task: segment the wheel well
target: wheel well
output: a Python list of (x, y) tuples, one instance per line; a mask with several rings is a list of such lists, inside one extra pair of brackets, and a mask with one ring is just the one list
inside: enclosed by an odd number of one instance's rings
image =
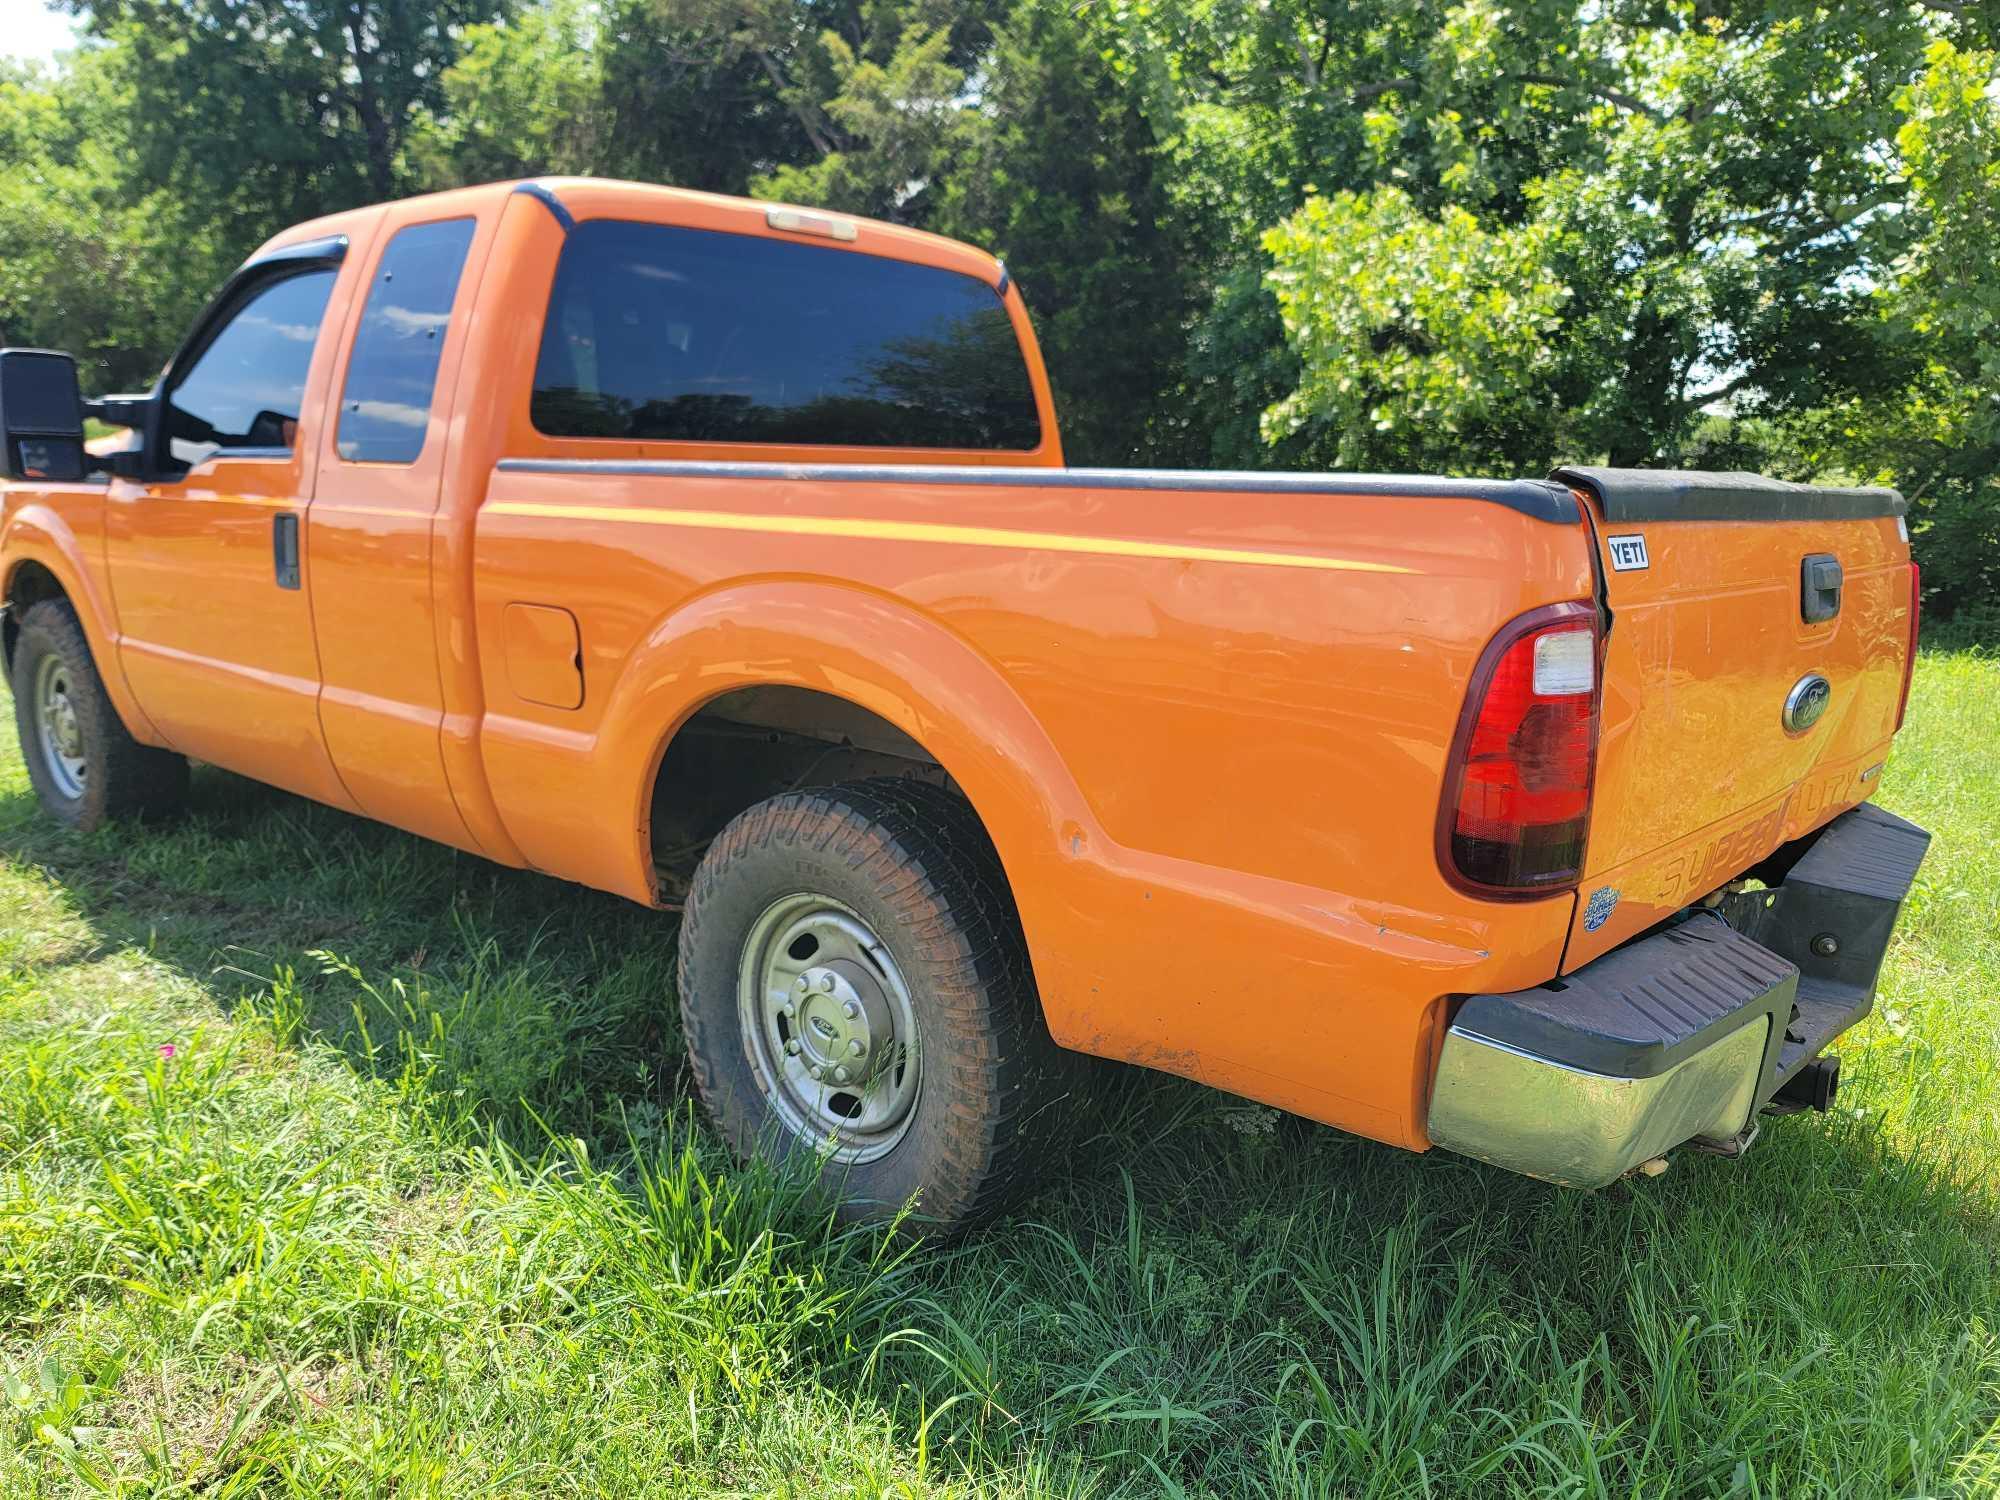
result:
[(56, 576), (44, 565), (31, 559), (19, 564), (8, 583), (5, 613), (0, 615), (0, 658), (10, 675), (20, 627), (19, 618), (32, 606), (49, 599), (67, 600), (68, 596)]
[(734, 690), (712, 701), (681, 726), (661, 757), (650, 800), (651, 847), (662, 901), (677, 905), (706, 846), (737, 814), (768, 797), (803, 788), (874, 776), (905, 776), (960, 790), (927, 748), (879, 715), (834, 695), (792, 686), (761, 686)]

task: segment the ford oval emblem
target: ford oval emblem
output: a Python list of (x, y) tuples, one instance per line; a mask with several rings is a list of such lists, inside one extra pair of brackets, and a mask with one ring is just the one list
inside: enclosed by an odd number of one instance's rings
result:
[(1812, 728), (1825, 712), (1831, 697), (1831, 683), (1822, 675), (1815, 673), (1801, 678), (1791, 689), (1785, 701), (1782, 718), (1783, 726), (1789, 734), (1800, 735)]
[(1606, 886), (1594, 891), (1587, 902), (1584, 919), (1585, 931), (1592, 932), (1599, 930), (1608, 920), (1620, 899), (1619, 889)]

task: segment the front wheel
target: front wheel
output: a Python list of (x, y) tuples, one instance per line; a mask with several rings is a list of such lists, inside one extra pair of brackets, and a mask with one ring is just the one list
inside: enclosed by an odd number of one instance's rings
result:
[(994, 1213), (1031, 1181), (1041, 1140), (1070, 1073), (1067, 1055), (1050, 1041), (1035, 992), (1017, 916), (996, 854), (967, 802), (941, 788), (908, 780), (876, 780), (772, 798), (743, 812), (716, 839), (695, 875), (680, 941), (679, 980), (683, 1021), (698, 1089), (719, 1130), (742, 1158), (767, 1150), (816, 1152), (849, 1217), (887, 1215), (913, 1201), (920, 1221), (954, 1230)]
[(87, 832), (112, 818), (167, 810), (185, 798), (188, 764), (177, 754), (141, 745), (130, 735), (104, 689), (79, 620), (67, 601), (47, 600), (31, 606), (22, 616), (13, 658), (11, 683), (20, 745), (33, 787), (45, 810), (60, 821)]

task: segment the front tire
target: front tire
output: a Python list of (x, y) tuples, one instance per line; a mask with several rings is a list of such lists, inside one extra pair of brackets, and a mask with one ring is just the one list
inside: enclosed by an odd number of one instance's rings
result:
[(105, 691), (78, 617), (66, 601), (45, 599), (22, 614), (12, 665), (11, 686), (20, 745), (32, 784), (45, 811), (59, 821), (87, 833), (110, 819), (166, 811), (185, 799), (188, 769), (182, 756), (140, 744), (130, 735)]
[(909, 780), (872, 780), (768, 799), (738, 816), (714, 841), (695, 875), (680, 936), (679, 981), (683, 1022), (698, 1090), (716, 1126), (739, 1157), (817, 1151), (846, 1218), (883, 1217), (913, 1201), (919, 1221), (953, 1231), (992, 1215), (1028, 1186), (1071, 1069), (1043, 1022), (1015, 909), (997, 856), (967, 802), (941, 788)]

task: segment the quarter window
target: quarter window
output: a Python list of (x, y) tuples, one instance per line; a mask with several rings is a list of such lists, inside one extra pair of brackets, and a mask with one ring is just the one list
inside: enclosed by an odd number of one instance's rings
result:
[(396, 234), (385, 248), (354, 339), (339, 415), (337, 452), (349, 461), (408, 464), (420, 457), (426, 439), (443, 342), (476, 222), (470, 218), (409, 226)]
[(173, 457), (191, 465), (219, 450), (247, 448), (289, 451), (293, 445), (313, 353), (335, 277), (333, 270), (319, 270), (293, 276), (263, 287), (229, 319), (171, 391), (168, 416)]
[(537, 429), (550, 436), (1025, 451), (1038, 445), (1040, 424), (1022, 350), (1007, 311), (993, 287), (969, 275), (844, 250), (713, 231), (604, 220), (584, 222), (569, 233), (559, 262), (540, 351), (531, 411)]

